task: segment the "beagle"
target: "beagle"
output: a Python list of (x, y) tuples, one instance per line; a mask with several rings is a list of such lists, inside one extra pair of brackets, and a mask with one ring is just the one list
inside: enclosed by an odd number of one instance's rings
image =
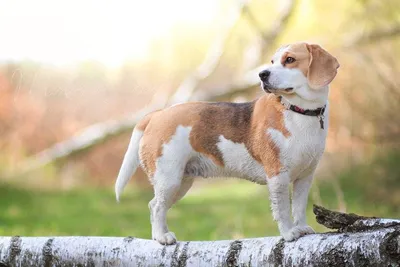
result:
[[(339, 64), (335, 57), (316, 44), (296, 43), (279, 48), (272, 58), (271, 64), (259, 73), (262, 88), (267, 93), (258, 99), (248, 103), (204, 102), (184, 103), (148, 114), (135, 127), (115, 185), (116, 196), (118, 201), (125, 186), (139, 165), (143, 168), (154, 186), (154, 197), (149, 203), (152, 231), (152, 238), (162, 244), (172, 244), (176, 242), (175, 234), (169, 231), (166, 219), (168, 209), (185, 195), (192, 185), (194, 177), (239, 177), (269, 187), (272, 215), (277, 222), (280, 233), (286, 241), (295, 240), (304, 235), (315, 233), (313, 229), (306, 224), (306, 210), (308, 195), (315, 170), (324, 150), (327, 132), (329, 111), (328, 100), (329, 85), (336, 75)], [(290, 210), (289, 185), (293, 182), (292, 213)]]

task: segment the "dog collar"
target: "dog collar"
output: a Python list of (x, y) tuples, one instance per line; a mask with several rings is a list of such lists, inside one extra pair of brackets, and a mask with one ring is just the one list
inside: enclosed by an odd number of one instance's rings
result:
[(282, 105), (287, 109), (303, 115), (312, 116), (316, 116), (319, 120), (321, 129), (324, 129), (324, 114), (326, 106), (325, 104), (323, 107), (322, 107), (315, 109), (304, 109), (292, 104), (291, 104), (281, 96), (278, 97)]

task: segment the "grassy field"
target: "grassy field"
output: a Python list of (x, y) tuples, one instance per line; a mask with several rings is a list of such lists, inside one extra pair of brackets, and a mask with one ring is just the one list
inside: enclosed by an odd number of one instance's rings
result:
[[(48, 191), (28, 190), (0, 184), (0, 235), (6, 236), (15, 235), (47, 236), (60, 235), (133, 236), (143, 238), (150, 238), (150, 228), (148, 204), (154, 194), (150, 191), (140, 190), (131, 185), (123, 196), (120, 203), (116, 203), (112, 188), (104, 189), (88, 188), (69, 191)], [(278, 235), (276, 223), (272, 220), (269, 204), (267, 188), (244, 181), (232, 180), (221, 180), (216, 183), (201, 184), (169, 211), (168, 218), (171, 231), (175, 232), (180, 240), (209, 240)], [(400, 190), (398, 158), (389, 157), (378, 161), (380, 168), (375, 163), (346, 172), (339, 177), (340, 185), (343, 190), (347, 211), (366, 215), (398, 218), (400, 214), (399, 196)], [(323, 205), (336, 210), (339, 204), (332, 182), (318, 182), (318, 191)], [(310, 197), (308, 212), (308, 222), (318, 231), (327, 231), (324, 227), (317, 224), (312, 213), (313, 198)], [(380, 172), (381, 178), (377, 177), (376, 171)]]

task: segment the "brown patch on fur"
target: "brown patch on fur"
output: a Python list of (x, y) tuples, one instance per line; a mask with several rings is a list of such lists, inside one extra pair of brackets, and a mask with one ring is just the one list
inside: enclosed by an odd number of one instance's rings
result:
[(225, 138), (237, 143), (244, 143), (250, 132), (251, 123), (253, 110), (255, 102), (241, 103), (235, 103), (222, 102), (218, 103), (208, 103), (203, 106), (199, 114), (201, 119), (193, 126), (190, 136), (190, 142), (195, 151), (205, 154), (213, 160), (217, 165), (224, 166), (222, 154), (221, 153), (217, 146), (220, 135), (223, 135)]
[[(337, 74), (337, 70), (340, 66), (336, 58), (334, 57), (325, 50), (318, 45), (314, 44), (300, 43), (296, 43), (289, 46), (288, 50), (282, 55), (281, 59), (281, 63), (287, 68), (296, 68), (302, 71), (302, 72), (308, 80), (308, 82), (311, 88), (316, 89), (320, 88), (330, 83)], [(290, 64), (285, 64), (286, 57), (292, 57), (296, 59), (296, 61)]]
[(217, 146), (221, 135), (235, 143), (244, 143), (252, 157), (264, 166), (268, 177), (272, 177), (278, 174), (281, 170), (280, 151), (278, 147), (267, 133), (267, 128), (272, 128), (281, 132), (286, 137), (291, 135), (285, 127), (283, 114), (284, 108), (276, 96), (272, 95), (266, 95), (255, 101), (247, 103), (202, 103), (200, 102), (183, 104), (168, 108), (154, 114), (151, 119), (146, 128), (141, 143), (141, 160), (148, 175), (153, 177), (156, 167), (156, 161), (162, 154), (163, 144), (168, 143), (179, 125), (192, 127), (190, 135), (190, 142), (194, 150), (210, 158), (218, 165), (223, 166), (223, 157)]
[(281, 169), (280, 154), (280, 150), (279, 148), (268, 134), (266, 129), (275, 129), (281, 132), (285, 137), (289, 137), (291, 135), (285, 126), (283, 113), (285, 109), (277, 97), (271, 94), (263, 97), (258, 100), (255, 107), (252, 123), (251, 139), (250, 144), (245, 146), (249, 149), (251, 155), (259, 162), (263, 165), (268, 176), (271, 177), (278, 175)]
[(311, 56), (309, 67), (308, 75), (307, 76), (308, 82), (311, 88), (317, 89), (327, 85), (333, 80), (337, 73), (337, 70), (340, 66), (336, 58), (334, 57), (325, 50), (318, 45), (314, 44), (308, 45), (307, 43), (307, 48)]
[(196, 120), (198, 120), (199, 115), (197, 114), (199, 107), (203, 103), (186, 103), (164, 109), (154, 114), (150, 119), (140, 143), (140, 159), (146, 173), (150, 178), (154, 175), (156, 168), (156, 161), (162, 154), (163, 145), (169, 142), (171, 138), (175, 133), (178, 125), (187, 126), (193, 125)]
[[(295, 68), (299, 69), (307, 78), (310, 63), (310, 59), (311, 59), (309, 51), (307, 48), (307, 44), (305, 43), (296, 43), (289, 46), (288, 51), (283, 54), (281, 60), (282, 65), (283, 65), (287, 68)], [(293, 57), (296, 61), (290, 64), (286, 64), (286, 66), (284, 63), (287, 57)]]

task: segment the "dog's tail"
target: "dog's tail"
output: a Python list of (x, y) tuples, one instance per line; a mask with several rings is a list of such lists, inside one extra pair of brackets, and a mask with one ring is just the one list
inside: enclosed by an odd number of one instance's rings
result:
[(127, 184), (136, 170), (140, 163), (139, 152), (139, 147), (140, 141), (143, 135), (144, 130), (147, 126), (150, 120), (152, 113), (144, 117), (136, 126), (133, 131), (128, 148), (125, 154), (122, 165), (119, 172), (115, 185), (116, 200), (119, 202), (120, 196), (122, 193), (124, 188)]
[(120, 196), (124, 188), (131, 178), (140, 163), (139, 156), (139, 146), (140, 140), (143, 136), (143, 132), (135, 128), (133, 131), (128, 148), (125, 154), (122, 165), (119, 172), (118, 177), (115, 184), (115, 188), (116, 198), (119, 203)]

